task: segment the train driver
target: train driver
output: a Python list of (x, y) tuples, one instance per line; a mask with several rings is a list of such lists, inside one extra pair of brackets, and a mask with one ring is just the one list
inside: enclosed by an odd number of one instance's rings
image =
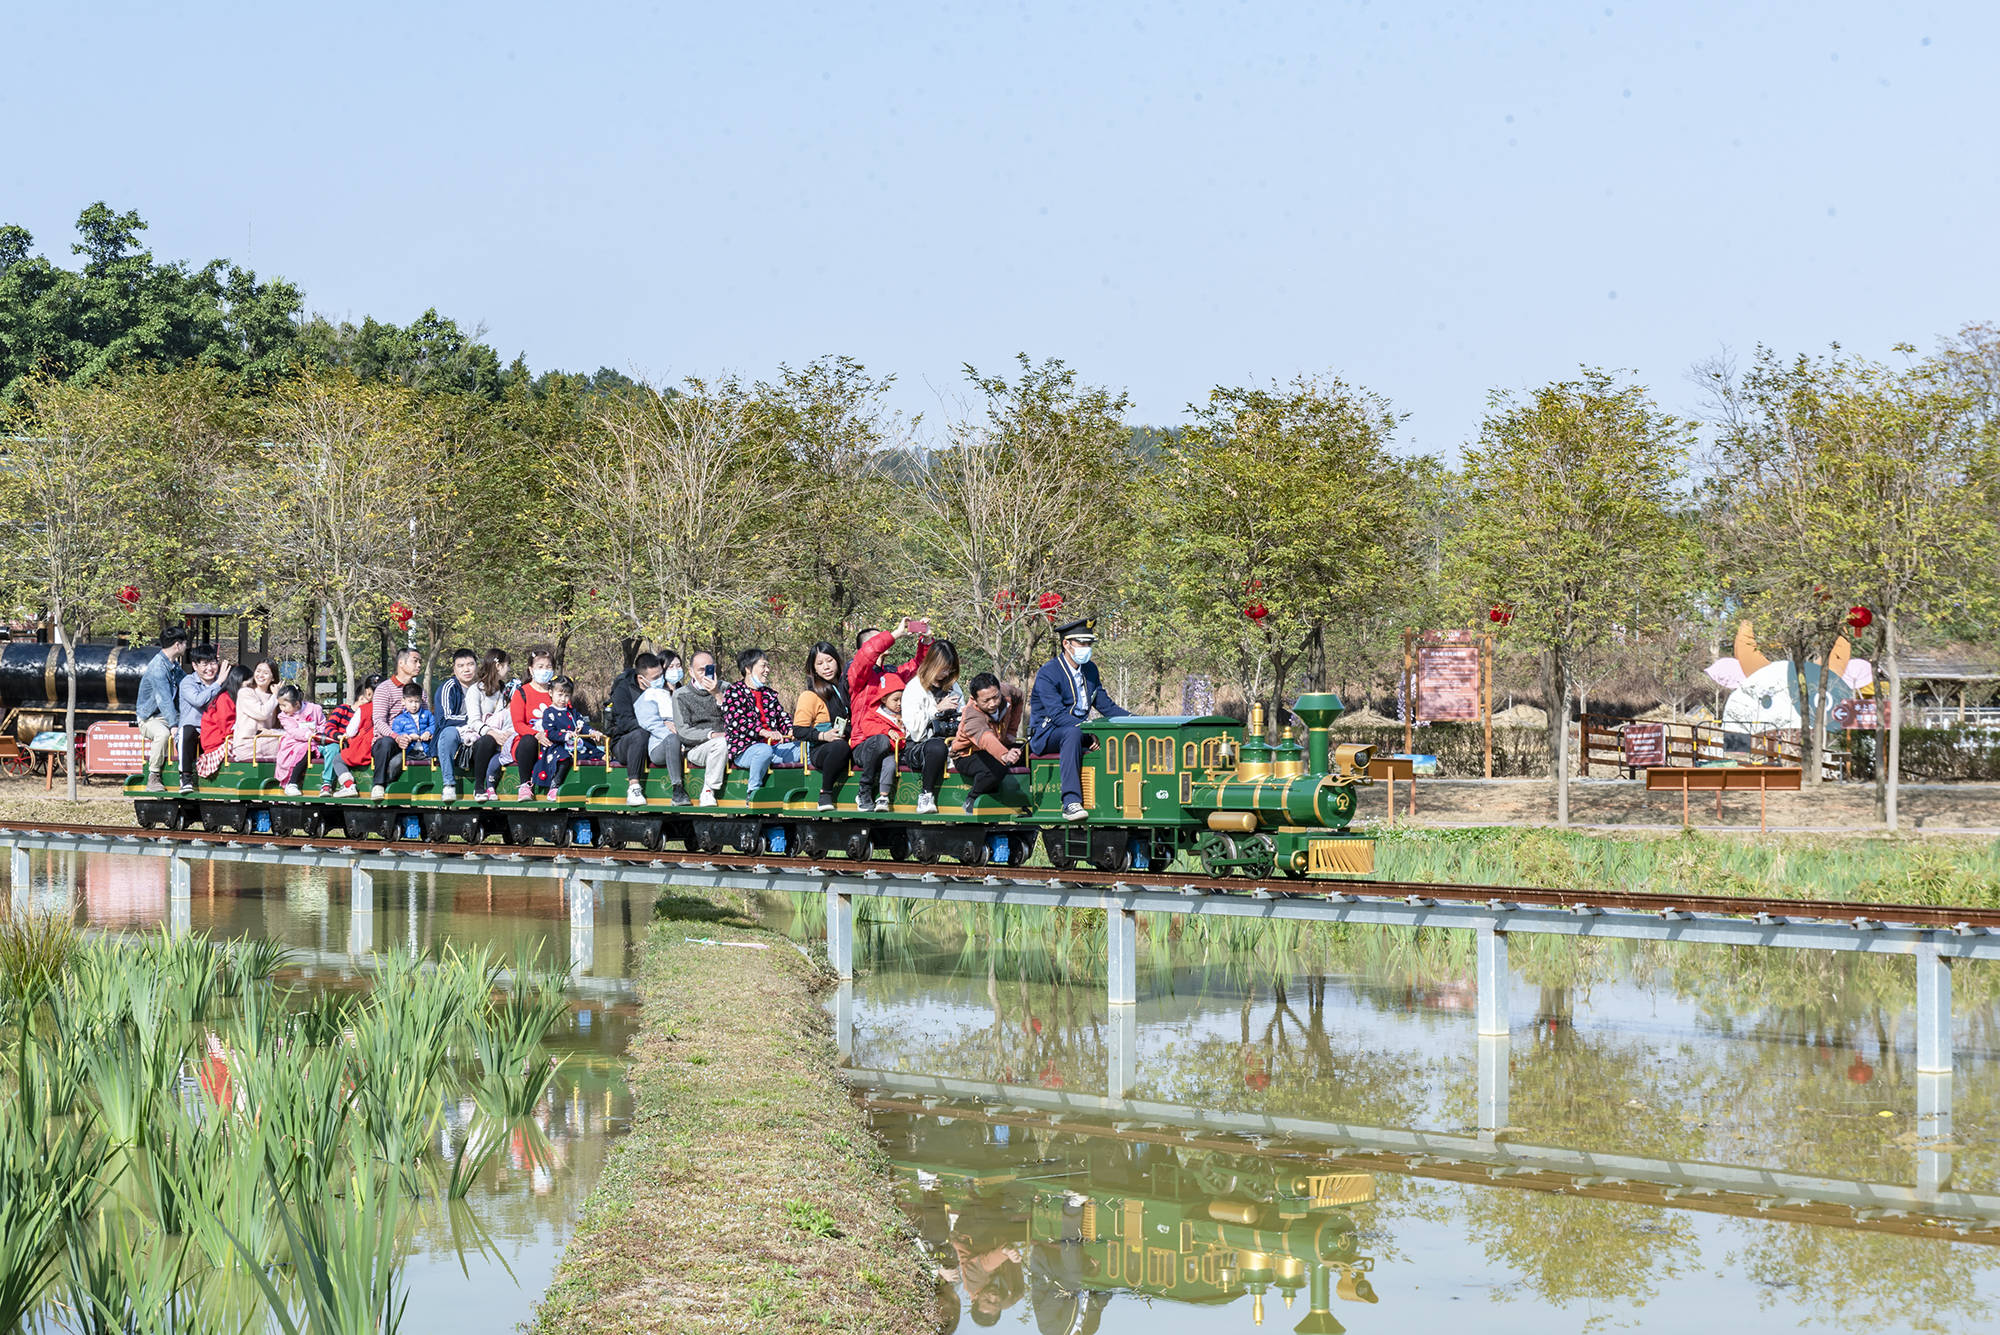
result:
[(1114, 702), (1100, 683), (1098, 670), (1091, 662), (1096, 636), (1094, 618), (1082, 618), (1055, 628), (1062, 650), (1038, 671), (1032, 690), (1030, 749), (1032, 755), (1059, 755), (1064, 819), (1078, 822), (1089, 815), (1082, 802), (1081, 763), (1085, 739), (1080, 727), (1095, 712), (1106, 719), (1127, 716), (1132, 712)]

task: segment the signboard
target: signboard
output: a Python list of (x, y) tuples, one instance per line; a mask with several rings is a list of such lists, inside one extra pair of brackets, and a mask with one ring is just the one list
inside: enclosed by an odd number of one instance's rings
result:
[(129, 775), (141, 772), (145, 766), (146, 744), (137, 725), (101, 721), (87, 728), (84, 752), (84, 773), (91, 775)]
[(1663, 767), (1666, 763), (1666, 725), (1659, 723), (1631, 723), (1622, 728), (1621, 741), (1623, 764), (1632, 769)]
[(1417, 718), (1421, 721), (1473, 721), (1481, 718), (1481, 652), (1477, 644), (1418, 644), (1416, 651), (1417, 693)]
[(1834, 706), (1831, 712), (1831, 718), (1836, 727), (1846, 730), (1874, 731), (1879, 727), (1880, 704), (1875, 698), (1852, 697), (1841, 701)]

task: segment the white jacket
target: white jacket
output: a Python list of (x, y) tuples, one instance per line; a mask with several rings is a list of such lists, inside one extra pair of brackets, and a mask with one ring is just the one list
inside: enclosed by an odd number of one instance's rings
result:
[(939, 713), (954, 710), (963, 711), (964, 697), (955, 683), (942, 697), (933, 696), (914, 676), (903, 688), (902, 718), (907, 741), (913, 744), (931, 739), (934, 721)]
[(511, 726), (503, 730), (500, 726), (501, 718), (508, 715), (508, 700), (505, 684), (496, 695), (488, 695), (476, 682), (467, 695), (467, 722), (461, 733), (468, 739), (490, 734), (511, 733)]

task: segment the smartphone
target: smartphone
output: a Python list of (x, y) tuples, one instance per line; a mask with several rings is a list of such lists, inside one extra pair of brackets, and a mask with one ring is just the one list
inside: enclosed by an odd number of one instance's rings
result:
[(920, 636), (928, 634), (930, 629), (927, 619), (916, 619), (908, 622), (908, 628), (911, 633)]

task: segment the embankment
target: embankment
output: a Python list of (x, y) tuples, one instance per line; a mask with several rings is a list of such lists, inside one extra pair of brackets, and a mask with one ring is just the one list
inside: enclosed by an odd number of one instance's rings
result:
[[(632, 1131), (616, 1147), (532, 1327), (542, 1335), (613, 1335), (620, 1332), (839, 1331), (910, 1335), (936, 1330), (934, 1288), (890, 1191), (885, 1160), (836, 1076), (829, 1024), (814, 995), (824, 976), (785, 940), (757, 929), (736, 911), (737, 896), (688, 894), (664, 898), (638, 968), (644, 1020), (630, 1052), (635, 1111)], [(701, 945), (687, 938), (742, 944)]]

